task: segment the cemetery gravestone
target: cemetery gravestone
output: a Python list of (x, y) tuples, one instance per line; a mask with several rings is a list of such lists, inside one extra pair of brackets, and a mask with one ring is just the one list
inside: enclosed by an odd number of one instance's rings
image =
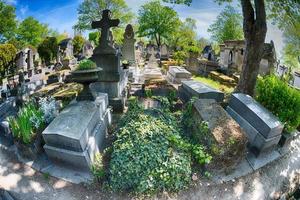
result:
[(171, 66), (170, 65), (169, 70), (167, 73), (167, 78), (173, 83), (177, 84), (181, 84), (182, 81), (186, 81), (191, 79), (192, 78), (192, 74), (185, 69), (185, 68), (177, 66)]
[(160, 50), (160, 59), (163, 60), (168, 60), (169, 59), (169, 55), (168, 46), (166, 44), (162, 44)]
[[(213, 99), (198, 99), (193, 103), (194, 109), (193, 120), (195, 120), (195, 124), (201, 121), (204, 121), (208, 123), (208, 127), (210, 131), (209, 135), (199, 137), (197, 142), (200, 142), (209, 146), (215, 146), (220, 151), (215, 155), (213, 155), (214, 159), (213, 160), (214, 168), (225, 170), (231, 169), (237, 166), (246, 154), (246, 149), (247, 137), (245, 132), (241, 128), (238, 123), (234, 121), (218, 103)], [(197, 132), (198, 130), (196, 127), (195, 129)]]
[(293, 86), (300, 89), (300, 72), (294, 72), (294, 79)]
[(182, 86), (179, 87), (179, 94), (182, 99), (187, 102), (188, 101), (193, 97), (195, 97), (201, 99), (213, 99), (217, 101), (218, 102), (223, 102), (224, 97), (224, 93), (215, 89), (212, 88), (202, 83), (195, 81), (191, 80), (193, 81), (182, 81)]
[(135, 45), (134, 47), (136, 40), (134, 38), (134, 33), (133, 28), (131, 24), (128, 24), (125, 30), (123, 44), (122, 50), (123, 60), (127, 60), (130, 63), (135, 63)]
[(128, 70), (121, 68), (120, 53), (114, 46), (110, 36), (110, 28), (115, 27), (119, 25), (120, 21), (119, 19), (111, 19), (111, 14), (110, 10), (104, 10), (102, 13), (102, 17), (101, 21), (95, 21), (91, 24), (94, 29), (101, 28), (101, 35), (99, 45), (94, 50), (93, 56), (91, 58), (96, 64), (98, 68), (104, 69), (98, 73), (98, 82), (94, 83), (101, 91), (108, 94), (110, 105), (113, 107), (114, 111), (123, 111), (126, 97), (126, 87), (128, 80)]
[(248, 95), (238, 93), (232, 95), (231, 99), (227, 108), (227, 112), (237, 121), (247, 134), (250, 144), (250, 148), (255, 155), (259, 157), (260, 153), (272, 151), (277, 145), (281, 137), (283, 126), (279, 120), (275, 116), (253, 99)]

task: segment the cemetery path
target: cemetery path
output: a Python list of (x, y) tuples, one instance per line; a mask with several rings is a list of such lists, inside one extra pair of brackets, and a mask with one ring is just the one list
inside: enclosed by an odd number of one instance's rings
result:
[[(208, 180), (202, 181), (188, 190), (180, 192), (177, 196), (164, 194), (154, 199), (173, 199), (192, 200), (201, 199), (205, 200), (216, 199), (228, 200), (237, 199), (258, 200), (265, 199), (271, 199), (278, 194), (279, 191), (288, 189), (286, 187), (293, 183), (296, 178), (300, 180), (300, 137), (293, 145), (292, 151), (285, 156), (253, 173), (235, 180), (221, 184), (217, 184)], [(118, 194), (104, 192), (100, 190), (96, 190), (94, 186), (75, 185), (55, 178), (49, 177), (38, 172), (25, 165), (19, 163), (14, 155), (6, 150), (0, 149), (0, 187), (10, 192), (16, 199), (25, 200), (81, 200), (90, 199), (94, 200), (109, 199), (131, 199), (130, 197)]]

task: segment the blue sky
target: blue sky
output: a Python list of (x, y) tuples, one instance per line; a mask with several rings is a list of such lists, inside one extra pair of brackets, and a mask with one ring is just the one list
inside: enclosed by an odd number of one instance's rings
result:
[[(4, 0), (8, 3), (15, 6), (17, 11), (17, 16), (19, 20), (21, 20), (29, 16), (32, 16), (44, 23), (47, 23), (51, 28), (60, 32), (67, 31), (71, 37), (73, 34), (72, 26), (76, 23), (77, 19), (77, 9), (79, 5), (83, 0)], [(209, 26), (216, 18), (225, 6), (225, 5), (220, 6), (212, 0), (193, 0), (193, 4), (189, 7), (183, 5), (179, 5), (173, 6), (175, 10), (179, 13), (180, 18), (183, 19), (189, 17), (193, 18), (197, 20), (197, 32), (199, 37), (211, 38), (207, 30)], [(276, 27), (269, 23), (268, 26), (268, 31), (266, 41), (274, 40), (278, 54), (280, 52), (284, 44), (283, 45), (282, 33)], [(125, 0), (134, 13), (136, 14), (141, 5), (150, 0)], [(239, 10), (240, 8), (236, 4), (235, 5)]]

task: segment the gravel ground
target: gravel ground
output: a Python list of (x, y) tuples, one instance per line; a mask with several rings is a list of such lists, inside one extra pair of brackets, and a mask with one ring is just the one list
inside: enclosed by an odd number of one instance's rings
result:
[[(295, 180), (300, 178), (300, 139), (298, 138), (292, 145), (290, 153), (274, 162), (249, 175), (227, 182), (221, 184), (217, 184), (209, 180), (203, 180), (199, 181), (187, 191), (183, 191), (176, 195), (172, 194), (163, 193), (151, 199), (163, 199), (206, 200), (215, 199), (230, 200), (237, 199), (254, 200), (275, 199), (281, 195), (281, 191), (286, 191), (294, 184)], [(106, 191), (100, 187), (79, 185), (75, 185), (37, 172), (29, 167), (18, 162), (14, 155), (4, 150), (0, 150), (0, 187), (10, 192), (16, 199), (25, 200), (85, 200), (120, 199), (137, 199), (127, 195), (112, 193)]]

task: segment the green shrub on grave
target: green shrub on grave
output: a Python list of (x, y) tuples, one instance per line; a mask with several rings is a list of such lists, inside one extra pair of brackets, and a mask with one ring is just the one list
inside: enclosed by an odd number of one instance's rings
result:
[(300, 124), (300, 92), (295, 89), (290, 87), (288, 84), (282, 81), (278, 77), (271, 75), (263, 78), (259, 78), (257, 82), (256, 89), (256, 100), (269, 110), (275, 115), (285, 124), (285, 128), (289, 131), (292, 131), (297, 128)]
[(113, 145), (113, 150), (109, 167), (110, 175), (110, 185), (113, 190), (122, 191), (131, 191), (137, 193), (154, 193), (158, 191), (177, 191), (185, 188), (189, 185), (191, 178), (191, 170), (192, 160), (203, 164), (207, 162), (208, 155), (204, 151), (203, 147), (193, 145), (182, 139), (179, 133), (179, 128), (176, 119), (169, 113), (166, 110), (162, 111), (157, 109), (149, 110), (145, 110), (135, 103), (129, 106), (129, 110), (126, 114), (120, 121), (120, 128), (116, 134), (117, 138)]
[(88, 70), (95, 69), (97, 67), (96, 63), (88, 59), (83, 59), (85, 60), (80, 61), (79, 65), (76, 70)]

